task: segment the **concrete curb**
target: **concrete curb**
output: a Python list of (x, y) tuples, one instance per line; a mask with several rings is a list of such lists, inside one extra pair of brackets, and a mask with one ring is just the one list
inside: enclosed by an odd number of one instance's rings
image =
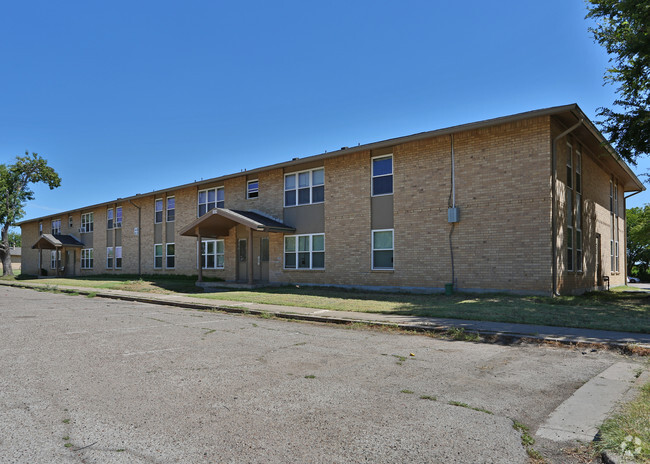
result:
[[(276, 311), (205, 303), (187, 302), (147, 296), (120, 294), (117, 290), (106, 292), (99, 289), (83, 289), (76, 287), (56, 287), (56, 292), (67, 293), (73, 293), (87, 296), (91, 294), (97, 297), (119, 300), (178, 307), (188, 309), (217, 311), (235, 314), (248, 314), (258, 316), (269, 315), (281, 319), (345, 325), (359, 323), (371, 326), (395, 328), (411, 331), (445, 334), (452, 329), (463, 328), (452, 324), (437, 324), (417, 322), (399, 323), (386, 322), (367, 318), (360, 318), (356, 319), (332, 316), (322, 316), (310, 314), (302, 314), (289, 311)], [(650, 345), (627, 343), (622, 343), (614, 341), (599, 341), (595, 342), (577, 337), (563, 337), (539, 336), (532, 333), (523, 333), (477, 329), (465, 330), (467, 334), (475, 334), (481, 336), (484, 342), (492, 343), (511, 344), (517, 342), (550, 343), (583, 348), (600, 349), (606, 347), (627, 353), (635, 353), (641, 355), (650, 355)], [(47, 291), (49, 285), (25, 283), (10, 281), (0, 281), (0, 285), (36, 290), (42, 289)], [(631, 345), (638, 349), (631, 349)]]

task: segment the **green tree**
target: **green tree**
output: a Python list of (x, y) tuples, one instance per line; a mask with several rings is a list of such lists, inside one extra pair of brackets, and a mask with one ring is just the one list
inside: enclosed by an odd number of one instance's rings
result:
[(0, 257), (3, 267), (3, 275), (13, 275), (9, 247), (9, 230), (24, 214), (24, 202), (34, 199), (34, 193), (30, 188), (30, 184), (42, 182), (48, 185), (52, 189), (60, 186), (61, 181), (59, 176), (54, 169), (47, 165), (47, 161), (34, 152), (30, 155), (26, 152), (24, 157), (16, 157), (16, 162), (10, 165), (0, 164), (0, 226), (1, 230)]
[(10, 246), (15, 247), (21, 247), (22, 243), (21, 238), (21, 234), (17, 232), (11, 231), (8, 232), (9, 242)]
[(589, 11), (587, 17), (596, 20), (596, 26), (589, 29), (597, 43), (604, 46), (610, 56), (611, 66), (605, 74), (605, 81), (618, 86), (616, 90), (618, 97), (612, 104), (617, 109), (599, 108), (597, 115), (605, 118), (600, 123), (602, 130), (607, 134), (621, 156), (634, 165), (639, 155), (650, 154), (650, 0), (586, 0)]
[(650, 264), (650, 205), (646, 204), (643, 208), (639, 207), (631, 208), (626, 210), (627, 236), (627, 266), (628, 275), (631, 275), (632, 267), (637, 266), (640, 275), (647, 274)]

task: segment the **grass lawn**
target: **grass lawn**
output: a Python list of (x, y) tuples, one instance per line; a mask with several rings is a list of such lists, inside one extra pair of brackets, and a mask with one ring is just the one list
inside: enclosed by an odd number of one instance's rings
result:
[(650, 422), (650, 383), (643, 386), (638, 397), (633, 401), (624, 405), (620, 413), (606, 421), (600, 428), (601, 440), (595, 443), (599, 450), (608, 449), (620, 455), (635, 459), (638, 463), (650, 463), (650, 427), (647, 426)]
[[(579, 296), (548, 297), (499, 294), (465, 294), (457, 293), (451, 296), (357, 291), (331, 288), (295, 286), (273, 287), (251, 290), (225, 290), (214, 293), (202, 293), (202, 289), (195, 287), (195, 278), (178, 276), (123, 276), (98, 276), (83, 278), (38, 279), (34, 282), (55, 286), (71, 286), (159, 293), (180, 294), (208, 299), (308, 307), (333, 310), (493, 321), (561, 326), (650, 333), (650, 292), (628, 291), (630, 287), (624, 287), (608, 292), (594, 292)], [(21, 276), (17, 280), (26, 280), (27, 276)]]

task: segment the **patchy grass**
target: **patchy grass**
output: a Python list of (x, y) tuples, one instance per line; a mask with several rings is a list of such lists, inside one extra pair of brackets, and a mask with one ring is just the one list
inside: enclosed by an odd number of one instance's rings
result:
[(641, 387), (639, 396), (633, 401), (624, 405), (620, 413), (604, 422), (600, 429), (600, 439), (595, 445), (599, 451), (610, 450), (620, 455), (634, 458), (637, 462), (650, 463), (650, 418), (650, 382)]
[(309, 379), (314, 379), (317, 377), (314, 375), (305, 375), (304, 378)]
[[(441, 294), (418, 294), (359, 291), (325, 287), (291, 286), (262, 288), (253, 290), (234, 290), (222, 289), (213, 293), (203, 293), (203, 289), (195, 286), (195, 276), (109, 276), (105, 275), (79, 278), (38, 279), (38, 284), (122, 290), (151, 293), (182, 294), (206, 299), (306, 307), (320, 309), (428, 317), (433, 317), (585, 328), (650, 333), (650, 292), (639, 291), (631, 287), (619, 287), (607, 292), (592, 292), (579, 296), (546, 297), (542, 296), (523, 296), (507, 294), (471, 294), (455, 293), (449, 296)], [(448, 334), (453, 337), (459, 335), (473, 337), (473, 334)], [(26, 280), (28, 276), (20, 276), (20, 280)]]
[(400, 393), (407, 394), (414, 394), (414, 391), (408, 390), (409, 389), (404, 389), (400, 391)]

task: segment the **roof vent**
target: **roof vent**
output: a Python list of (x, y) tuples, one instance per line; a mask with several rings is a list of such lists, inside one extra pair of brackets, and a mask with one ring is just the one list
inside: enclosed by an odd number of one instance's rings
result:
[(339, 149), (343, 150), (347, 149), (350, 147), (344, 146)]

